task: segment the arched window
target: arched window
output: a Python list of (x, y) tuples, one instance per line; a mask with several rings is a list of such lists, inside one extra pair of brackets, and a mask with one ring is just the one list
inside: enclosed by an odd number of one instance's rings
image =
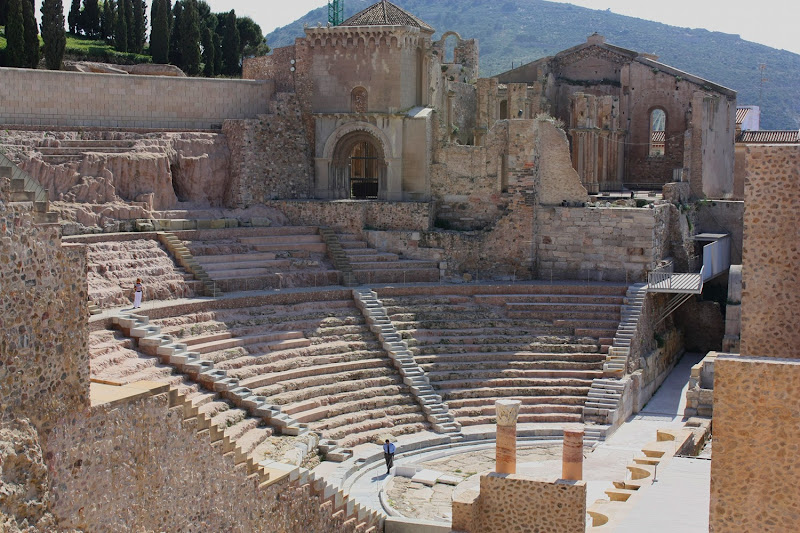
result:
[(359, 86), (354, 88), (351, 93), (351, 112), (356, 113), (366, 113), (368, 110), (368, 91), (363, 87)]
[(650, 132), (649, 155), (651, 157), (661, 157), (665, 155), (666, 134), (665, 136), (666, 114), (662, 109), (653, 109), (650, 114)]

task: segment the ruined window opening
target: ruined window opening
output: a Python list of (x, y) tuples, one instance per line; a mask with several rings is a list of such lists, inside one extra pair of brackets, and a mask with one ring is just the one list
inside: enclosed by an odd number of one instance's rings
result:
[(368, 93), (366, 88), (360, 86), (354, 88), (351, 92), (351, 112), (356, 113), (366, 113), (368, 109)]
[(455, 63), (455, 50), (459, 43), (459, 40), (457, 36), (451, 34), (446, 37), (444, 41), (443, 52), (444, 56), (443, 59), (444, 63)]
[(665, 153), (665, 149), (666, 139), (665, 135), (666, 113), (661, 109), (653, 109), (650, 114), (650, 132), (649, 153), (649, 157), (663, 157)]
[(378, 199), (379, 167), (379, 157), (376, 149), (374, 145), (367, 141), (361, 141), (354, 146), (350, 155), (350, 197), (353, 199)]
[(500, 102), (500, 110), (499, 114), (500, 116), (500, 120), (503, 120), (508, 119), (508, 103), (505, 99)]

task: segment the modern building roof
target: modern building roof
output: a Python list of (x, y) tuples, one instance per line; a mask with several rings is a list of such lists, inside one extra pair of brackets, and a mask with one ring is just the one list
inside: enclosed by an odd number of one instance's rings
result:
[(745, 119), (745, 118), (750, 111), (750, 108), (744, 107), (737, 107), (735, 121), (736, 125), (741, 125)]
[(433, 33), (435, 30), (430, 26), (406, 11), (392, 3), (385, 0), (382, 0), (347, 19), (339, 26), (408, 26), (420, 28), (421, 30)]
[(796, 130), (757, 130), (753, 131), (742, 131), (737, 141), (741, 143), (756, 144), (800, 144), (800, 131)]

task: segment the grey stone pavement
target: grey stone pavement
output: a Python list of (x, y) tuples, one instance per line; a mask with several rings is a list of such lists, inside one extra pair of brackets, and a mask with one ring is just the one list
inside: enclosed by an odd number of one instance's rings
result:
[[(607, 440), (594, 448), (585, 450), (584, 478), (587, 482), (587, 506), (605, 496), (604, 491), (613, 487), (612, 481), (625, 479), (627, 466), (646, 444), (656, 440), (657, 429), (683, 427), (683, 410), (691, 367), (702, 359), (702, 355), (687, 353), (681, 360), (641, 412), (631, 417)], [(651, 487), (647, 487), (630, 512), (623, 517), (623, 523), (633, 522), (636, 531), (672, 531), (691, 532), (708, 531), (708, 497), (710, 477), (710, 461), (703, 459), (674, 459), (658, 476), (658, 481)], [(385, 489), (384, 500), (404, 516), (443, 521), (450, 520), (449, 504), (454, 487), (438, 483), (431, 488), (402, 477), (385, 476), (385, 468), (382, 463), (365, 468), (347, 487), (350, 495), (376, 509), (381, 509), (380, 492)], [(465, 478), (465, 483), (478, 485), (479, 473), (493, 469), (494, 444), (490, 443), (425, 452), (396, 460), (397, 465), (416, 465)], [(559, 478), (561, 471), (561, 443), (552, 441), (527, 441), (518, 444), (518, 473), (541, 479)]]

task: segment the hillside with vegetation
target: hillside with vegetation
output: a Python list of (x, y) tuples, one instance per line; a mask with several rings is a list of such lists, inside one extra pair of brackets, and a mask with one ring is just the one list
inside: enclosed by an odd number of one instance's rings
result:
[[(662, 62), (736, 90), (739, 105), (758, 105), (761, 100), (763, 129), (800, 129), (800, 55), (743, 40), (736, 35), (677, 27), (603, 11), (540, 0), (503, 0), (495, 2), (466, 2), (462, 0), (392, 0), (438, 30), (437, 35), (450, 30), (457, 31), (462, 37), (479, 39), (481, 76), (489, 76), (585, 42), (587, 36), (595, 32), (602, 34), (609, 43), (634, 50), (656, 54)], [(295, 38), (302, 36), (304, 23), (313, 26), (327, 21), (327, 7), (313, 10), (293, 23), (278, 29), (266, 37), (271, 48), (293, 44)], [(345, 18), (373, 4), (375, 0), (345, 0)], [(762, 80), (761, 64), (766, 65), (763, 93), (760, 99)]]

